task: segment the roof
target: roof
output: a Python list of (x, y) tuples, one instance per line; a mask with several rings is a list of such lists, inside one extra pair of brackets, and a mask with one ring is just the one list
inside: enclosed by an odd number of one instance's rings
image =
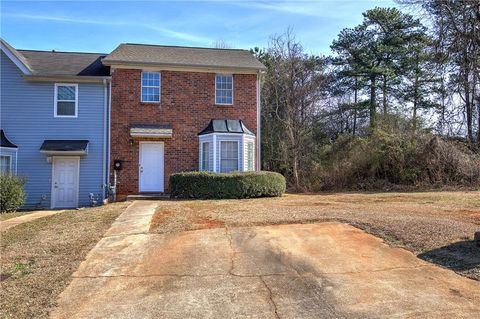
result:
[(232, 133), (243, 134), (254, 135), (254, 133), (249, 130), (241, 120), (217, 119), (213, 119), (215, 120), (211, 120), (207, 127), (201, 131), (198, 135), (202, 135), (214, 133)]
[(164, 66), (211, 68), (230, 68), (256, 70), (262, 70), (266, 67), (255, 58), (253, 54), (247, 50), (235, 49), (223, 49), (192, 47), (170, 46), (123, 43), (119, 45), (115, 50), (106, 57), (102, 62), (108, 65), (117, 64), (161, 65)]
[(46, 152), (50, 151), (73, 152), (82, 151), (86, 151), (89, 141), (87, 140), (44, 140), (44, 141), (40, 148), (40, 151), (46, 151)]
[(17, 52), (23, 56), (31, 70), (33, 75), (42, 76), (109, 76), (110, 74), (109, 67), (103, 65), (100, 59), (105, 58), (106, 54), (92, 53), (67, 52), (47, 51), (22, 50), (17, 50)]
[(1, 147), (18, 148), (18, 147), (9, 140), (6, 136), (4, 132), (4, 130), (0, 130), (0, 140), (1, 144), (0, 145)]
[(25, 72), (32, 72), (32, 70), (24, 56), (20, 53), (8, 43), (4, 40), (0, 38), (0, 43), (14, 56), (14, 60), (16, 58), (22, 65), (23, 63), (23, 67), (26, 68)]
[(172, 137), (173, 130), (171, 125), (151, 125), (141, 124), (131, 125), (130, 132), (131, 137), (151, 137), (168, 138)]

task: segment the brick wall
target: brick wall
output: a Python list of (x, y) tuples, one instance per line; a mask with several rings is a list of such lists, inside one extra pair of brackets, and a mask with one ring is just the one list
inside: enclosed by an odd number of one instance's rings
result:
[(169, 124), (173, 126), (173, 138), (167, 139), (157, 139), (164, 142), (165, 159), (165, 190), (168, 191), (168, 179), (171, 173), (183, 171), (198, 170), (198, 133), (207, 126), (211, 119), (241, 119), (256, 135), (256, 75), (250, 74), (234, 74), (234, 97), (233, 106), (221, 106), (215, 105), (215, 73), (161, 71), (161, 103), (142, 103), (140, 94), (141, 90), (141, 70), (127, 69), (115, 69), (112, 75), (111, 151), (111, 173), (113, 174), (113, 160), (123, 160), (123, 168), (117, 176), (118, 185), (117, 192), (119, 198), (129, 194), (134, 194), (138, 191), (139, 140), (130, 138), (129, 131), (132, 124)]

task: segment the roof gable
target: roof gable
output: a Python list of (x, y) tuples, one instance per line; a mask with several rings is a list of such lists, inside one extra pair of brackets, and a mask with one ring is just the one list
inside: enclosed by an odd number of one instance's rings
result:
[(0, 38), (0, 48), (11, 61), (25, 74), (32, 74), (32, 71), (27, 61), (24, 56), (11, 46), (4, 40)]

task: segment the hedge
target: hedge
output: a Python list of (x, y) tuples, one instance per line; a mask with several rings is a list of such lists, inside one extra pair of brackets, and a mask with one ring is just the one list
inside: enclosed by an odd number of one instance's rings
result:
[(5, 213), (14, 212), (24, 204), (25, 200), (24, 184), (27, 181), (23, 178), (13, 175), (0, 174), (0, 213)]
[(259, 172), (242, 172), (224, 173), (202, 172), (193, 172), (175, 173), (170, 176), (170, 189), (171, 197), (176, 198), (217, 199), (231, 199), (281, 196), (285, 192), (286, 184), (285, 178), (280, 174), (274, 172), (264, 171)]

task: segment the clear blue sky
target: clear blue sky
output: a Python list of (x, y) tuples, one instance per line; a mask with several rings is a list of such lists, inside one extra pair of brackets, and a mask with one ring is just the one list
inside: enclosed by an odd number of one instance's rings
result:
[(306, 1), (147, 1), (143, 2), (135, 1), (59, 1), (55, 2), (45, 1), (28, 2), (24, 1), (1, 1), (1, 36), (16, 48), (45, 50), (74, 51), (109, 52), (122, 42), (198, 46), (211, 46), (217, 41), (222, 40), (232, 47), (249, 49), (255, 46), (266, 47), (271, 35), (283, 33), (290, 27), (309, 53), (328, 54), (331, 42), (344, 27), (353, 27), (362, 21), (362, 12), (376, 6), (395, 6), (393, 0), (328, 0)]

